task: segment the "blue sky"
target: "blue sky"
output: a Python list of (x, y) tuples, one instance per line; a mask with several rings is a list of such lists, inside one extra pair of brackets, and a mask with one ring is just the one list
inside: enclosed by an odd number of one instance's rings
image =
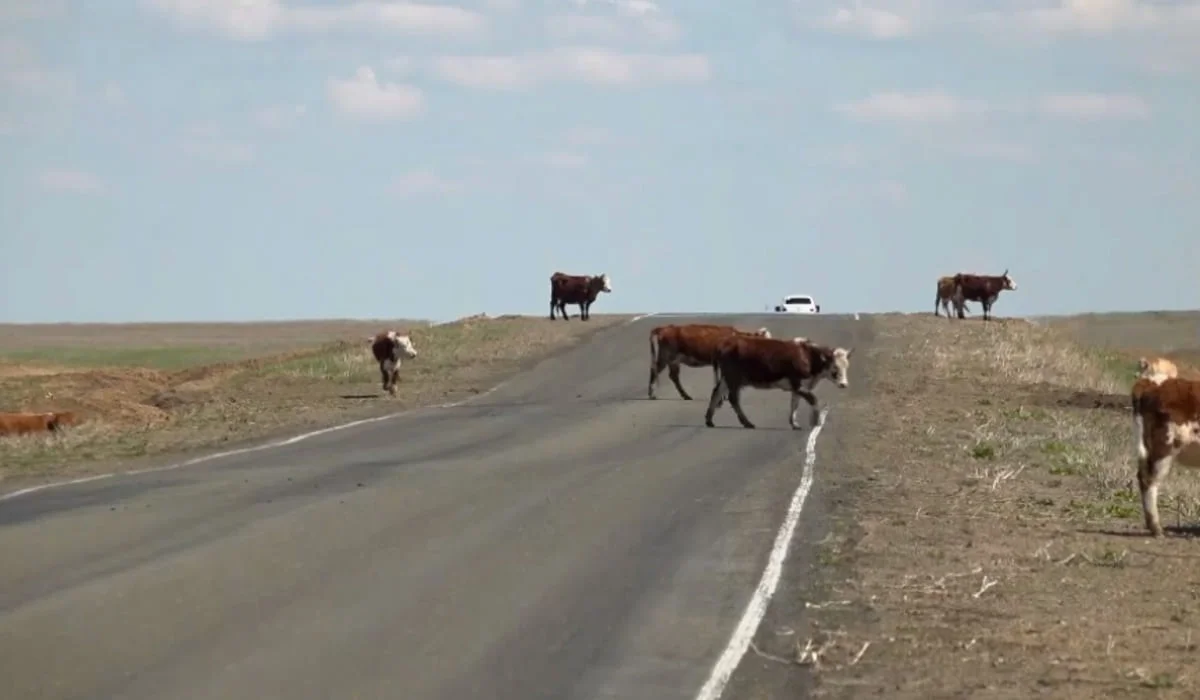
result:
[(610, 274), (615, 292), (598, 301), (595, 311), (761, 310), (787, 292), (814, 293), (826, 311), (932, 310), (936, 277), (957, 271), (1010, 272), (1020, 287), (997, 304), (1000, 315), (1200, 306), (1200, 118), (1200, 3), (1128, 0), (876, 0), (872, 3), (813, 0), (462, 0), (456, 3), (284, 0), (0, 0), (0, 321), (126, 321), (349, 317), (451, 318), (472, 313), (547, 313), (551, 272)]

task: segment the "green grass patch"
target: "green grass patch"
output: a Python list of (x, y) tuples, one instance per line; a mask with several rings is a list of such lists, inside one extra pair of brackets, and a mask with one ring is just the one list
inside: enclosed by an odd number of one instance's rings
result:
[(76, 367), (139, 367), (163, 370), (174, 370), (222, 362), (244, 359), (253, 355), (247, 349), (232, 347), (177, 346), (128, 348), (94, 348), (81, 347), (54, 347), (8, 351), (0, 354), (0, 359), (18, 362), (33, 362)]

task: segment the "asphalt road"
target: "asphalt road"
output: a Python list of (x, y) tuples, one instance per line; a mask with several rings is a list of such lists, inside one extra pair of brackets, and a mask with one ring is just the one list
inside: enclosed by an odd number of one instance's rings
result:
[[(463, 407), (427, 410), (273, 449), (175, 470), (62, 487), (0, 502), (0, 674), (7, 698), (265, 699), (278, 698), (530, 699), (535, 698), (691, 698), (702, 685), (750, 598), (801, 472), (805, 432), (787, 429), (787, 396), (781, 392), (749, 391), (743, 404), (760, 429), (742, 430), (727, 404), (717, 415), (718, 430), (702, 426), (712, 376), (707, 369), (684, 369), (683, 381), (697, 400), (680, 401), (664, 371), (657, 401), (646, 400), (649, 328), (669, 320), (653, 317), (604, 333)], [(870, 341), (869, 320), (755, 315), (704, 319), (861, 347)], [(821, 441), (838, 428), (838, 389), (825, 382), (818, 391), (832, 411)], [(818, 447), (817, 478), (836, 461)]]

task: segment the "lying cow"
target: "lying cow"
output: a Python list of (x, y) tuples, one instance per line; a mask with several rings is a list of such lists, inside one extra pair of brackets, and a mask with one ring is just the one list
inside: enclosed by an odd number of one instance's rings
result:
[(561, 311), (564, 320), (570, 320), (566, 307), (568, 303), (580, 305), (580, 319), (587, 321), (590, 317), (590, 307), (600, 293), (611, 293), (612, 289), (610, 277), (605, 272), (597, 276), (581, 275), (569, 275), (556, 271), (551, 277), (550, 320), (555, 320), (555, 309)]
[(79, 423), (79, 417), (73, 412), (42, 412), (40, 413), (0, 413), (0, 436), (6, 436), (53, 432), (61, 431), (65, 427)]
[(371, 338), (373, 356), (379, 364), (383, 389), (391, 395), (395, 395), (398, 379), (399, 369), (404, 359), (415, 359), (418, 354), (409, 335), (400, 335), (394, 329), (377, 334)]
[(714, 427), (713, 416), (727, 397), (743, 428), (754, 427), (740, 406), (741, 391), (747, 386), (759, 389), (780, 389), (791, 393), (789, 423), (793, 429), (800, 429), (797, 419), (800, 399), (804, 399), (811, 407), (811, 425), (815, 427), (821, 423), (819, 404), (813, 390), (821, 378), (828, 378), (841, 388), (847, 388), (849, 361), (854, 349), (832, 348), (812, 343), (741, 335), (727, 338), (718, 345), (712, 362), (718, 377), (705, 416), (705, 426)]
[(695, 368), (712, 366), (715, 349), (720, 341), (733, 334), (745, 334), (762, 337), (771, 337), (769, 330), (765, 327), (752, 332), (744, 331), (728, 325), (704, 324), (671, 325), (654, 327), (650, 333), (650, 372), (648, 386), (648, 397), (656, 400), (656, 389), (661, 372), (669, 366), (669, 377), (683, 399), (692, 400), (680, 382), (680, 367), (684, 365)]
[(1157, 505), (1158, 490), (1175, 462), (1185, 467), (1200, 468), (1200, 381), (1171, 377), (1162, 378), (1140, 377), (1131, 388), (1131, 400), (1136, 435), (1137, 473), (1145, 524), (1154, 538), (1163, 536)]

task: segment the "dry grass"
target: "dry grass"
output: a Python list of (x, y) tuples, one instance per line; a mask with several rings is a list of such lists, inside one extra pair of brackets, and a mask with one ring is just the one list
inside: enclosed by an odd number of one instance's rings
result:
[[(76, 335), (70, 337), (71, 365), (54, 365), (45, 358), (62, 358), (67, 352), (49, 342), (67, 335), (60, 329), (40, 330), (44, 337), (15, 339), (8, 333), (0, 354), (40, 348), (35, 356), (0, 362), (0, 410), (78, 410), (89, 420), (59, 435), (0, 438), (0, 481), (8, 482), (133, 466), (138, 458), (221, 446), (350, 419), (463, 398), (487, 389), (493, 382), (626, 317), (596, 314), (589, 322), (555, 322), (531, 317), (469, 318), (445, 326), (410, 328), (421, 357), (404, 365), (396, 398), (388, 398), (380, 388), (378, 371), (365, 337), (384, 327), (405, 327), (394, 322), (330, 322), (323, 338), (316, 323), (290, 333), (289, 349), (281, 353), (277, 326), (237, 325), (238, 337), (223, 323), (208, 337), (200, 326), (165, 328), (157, 337), (141, 325), (130, 334), (140, 345), (120, 347), (119, 332), (108, 326), (99, 329), (103, 336), (95, 345)], [(296, 350), (297, 338), (318, 337), (322, 344)], [(229, 353), (209, 352), (213, 348), (236, 348), (237, 359), (226, 361)], [(82, 348), (102, 348), (89, 357)], [(201, 358), (185, 363), (180, 357)]]
[[(870, 381), (871, 396), (856, 398), (840, 412), (856, 437), (839, 457), (839, 473), (825, 475), (851, 502), (834, 514), (833, 536), (821, 546), (816, 586), (809, 593), (808, 629), (795, 649), (762, 649), (763, 653), (795, 660), (798, 650), (817, 651), (818, 693), (834, 697), (1030, 697), (1083, 698), (1139, 696), (1194, 698), (1200, 690), (1191, 631), (1200, 606), (1190, 587), (1200, 555), (1185, 537), (1151, 541), (1143, 530), (1134, 477), (1132, 430), (1127, 398), (1133, 370), (1128, 357), (1080, 346), (1061, 328), (1015, 320), (952, 323), (924, 315), (878, 318), (876, 343), (859, 365)], [(1179, 523), (1196, 523), (1200, 493), (1194, 475), (1175, 475), (1167, 488)], [(870, 649), (851, 664), (865, 644)]]

